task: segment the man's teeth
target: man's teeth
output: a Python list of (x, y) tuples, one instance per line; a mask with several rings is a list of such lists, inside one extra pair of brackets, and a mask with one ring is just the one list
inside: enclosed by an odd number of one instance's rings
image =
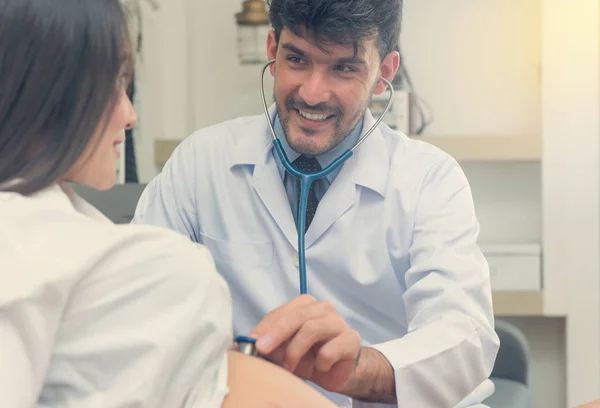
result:
[(330, 115), (324, 114), (314, 114), (299, 110), (300, 115), (310, 120), (317, 121), (322, 121), (326, 120), (329, 116)]

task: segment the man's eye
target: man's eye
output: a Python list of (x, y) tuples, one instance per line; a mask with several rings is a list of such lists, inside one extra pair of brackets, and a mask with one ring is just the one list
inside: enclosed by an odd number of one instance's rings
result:
[(358, 71), (353, 67), (348, 65), (340, 64), (335, 67), (336, 70), (339, 71), (346, 73), (350, 73)]

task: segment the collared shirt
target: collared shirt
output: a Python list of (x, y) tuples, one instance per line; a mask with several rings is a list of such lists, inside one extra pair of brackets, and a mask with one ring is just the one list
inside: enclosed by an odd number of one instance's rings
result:
[[(363, 129), (364, 117), (359, 122), (348, 136), (340, 143), (328, 151), (316, 156), (315, 157), (323, 170), (329, 165), (346, 151), (352, 148), (358, 142)], [(274, 147), (273, 154), (281, 177), (283, 181), (294, 219), (297, 220), (298, 208), (298, 191), (297, 187), (298, 181), (295, 177), (287, 173)], [(301, 154), (292, 149), (288, 142), (280, 120), (276, 113), (274, 123), (274, 127), (275, 133), (281, 144), (289, 160), (293, 163)], [(340, 166), (324, 178), (314, 182), (314, 189), (318, 202), (322, 199), (327, 190), (341, 170), (342, 166)]]

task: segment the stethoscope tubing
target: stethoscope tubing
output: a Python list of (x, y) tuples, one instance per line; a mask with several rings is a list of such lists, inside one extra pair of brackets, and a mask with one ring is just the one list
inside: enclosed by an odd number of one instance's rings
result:
[(302, 172), (293, 167), (282, 146), (275, 133), (274, 126), (268, 110), (264, 88), (264, 78), (265, 72), (269, 66), (275, 63), (274, 59), (265, 64), (261, 71), (260, 77), (261, 83), (260, 91), (265, 117), (274, 141), (274, 145), (284, 167), (288, 173), (300, 180), (301, 186), (301, 190), (298, 211), (297, 229), (298, 237), (298, 250), (300, 293), (305, 294), (308, 292), (306, 271), (305, 230), (309, 189), (313, 182), (325, 177), (341, 166), (347, 160), (352, 156), (355, 149), (363, 143), (366, 139), (377, 127), (390, 109), (394, 96), (394, 90), (392, 84), (384, 78), (380, 78), (387, 86), (390, 91), (390, 96), (384, 111), (372, 126), (354, 146), (343, 153), (324, 169), (316, 172)]

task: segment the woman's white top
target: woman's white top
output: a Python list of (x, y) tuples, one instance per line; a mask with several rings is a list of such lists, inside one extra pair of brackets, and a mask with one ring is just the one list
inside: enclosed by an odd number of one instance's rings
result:
[(227, 351), (232, 341), (231, 299), (227, 285), (217, 273), (210, 253), (174, 232), (147, 226), (114, 224), (73, 192), (69, 185), (54, 185), (32, 196), (0, 192), (0, 407), (15, 408), (36, 406), (70, 408), (151, 407), (220, 407), (227, 392)]

